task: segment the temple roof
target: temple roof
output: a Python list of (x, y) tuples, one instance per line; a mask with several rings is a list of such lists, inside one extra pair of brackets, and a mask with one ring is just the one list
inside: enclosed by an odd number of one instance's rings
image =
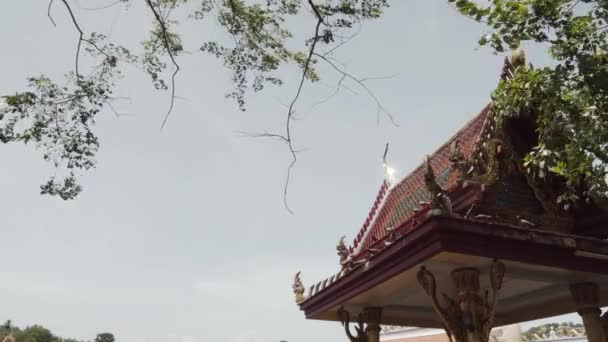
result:
[[(389, 187), (386, 181), (383, 182), (372, 208), (365, 222), (353, 241), (350, 251), (356, 255), (368, 248), (381, 239), (387, 234), (385, 228), (390, 227), (394, 228), (399, 227), (416, 217), (421, 208), (420, 203), (428, 200), (429, 195), (424, 182), (424, 175), (426, 171), (426, 163), (421, 163), (416, 169), (393, 186)], [(465, 159), (469, 159), (475, 151), (490, 111), (490, 104), (488, 104), (471, 120), (453, 136), (446, 141), (442, 146), (429, 156), (431, 164), (436, 176), (436, 180), (441, 187), (449, 192), (457, 186), (457, 171), (451, 165), (450, 159), (451, 147), (456, 141)]]
[[(496, 312), (496, 324), (508, 324), (576, 311), (567, 286), (582, 279), (608, 285), (608, 238), (582, 234), (576, 229), (587, 221), (572, 214), (550, 211), (556, 203), (551, 191), (556, 184), (549, 184), (549, 193), (523, 166), (512, 141), (525, 138), (525, 129), (535, 130), (524, 121), (509, 121), (513, 130), (497, 125), (490, 103), (408, 175), (394, 184), (383, 181), (365, 222), (349, 248), (341, 240), (337, 247), (341, 268), (333, 275), (312, 285), (306, 291), (298, 271), (293, 286), (296, 302), (310, 319), (341, 320), (340, 311), (344, 307), (352, 313), (362, 312), (365, 307), (383, 308), (381, 324), (442, 328), (426, 291), (418, 284), (419, 270), (428, 269), (437, 273), (441, 292), (453, 292), (448, 271), (472, 267), (488, 278), (497, 259), (506, 267), (505, 287), (501, 294), (501, 305)], [(501, 78), (510, 78), (514, 71), (513, 65), (506, 58)], [(608, 305), (608, 287), (601, 287), (601, 305)], [(483, 280), (481, 286), (489, 288), (490, 280)]]

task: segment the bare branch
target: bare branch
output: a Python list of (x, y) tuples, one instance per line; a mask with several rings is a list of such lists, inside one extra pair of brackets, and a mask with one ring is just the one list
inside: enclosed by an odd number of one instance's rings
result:
[(320, 105), (325, 103), (337, 95), (342, 88), (346, 89), (352, 92), (353, 91), (343, 85), (344, 80), (345, 81), (346, 77), (347, 76), (343, 75), (342, 76), (331, 93), (319, 101), (313, 104), (310, 108), (310, 110), (311, 110)]
[(179, 64), (177, 63), (170, 44), (168, 36), (168, 32), (165, 21), (159, 12), (154, 6), (151, 0), (146, 0), (147, 5), (153, 13), (155, 18), (159, 25), (162, 33), (163, 44), (168, 55), (175, 69), (171, 77), (171, 96), (169, 108), (166, 114), (160, 129), (162, 130), (166, 124), (169, 117), (173, 109), (175, 101), (175, 81), (176, 77), (180, 70)]
[(79, 40), (78, 40), (76, 53), (75, 60), (75, 72), (78, 79), (79, 77), (79, 60), (80, 52), (84, 34), (78, 23), (72, 10), (70, 6), (67, 2), (67, 0), (62, 0), (72, 20), (73, 24), (79, 33)]
[(582, 0), (578, 0), (574, 2), (567, 10), (567, 12), (569, 12), (573, 10), (580, 2)]
[(47, 15), (49, 19), (53, 25), (55, 28), (56, 26), (56, 24), (52, 16), (51, 11), (51, 10), (54, 0), (50, 0), (48, 4), (47, 13)]
[(325, 56), (317, 53), (313, 53), (314, 56), (316, 56), (327, 63), (333, 68), (347, 78), (352, 80), (364, 89), (371, 98), (375, 101), (377, 108), (377, 120), (379, 124), (380, 114), (383, 113), (388, 117), (392, 124), (398, 127), (399, 126), (394, 119), (391, 113), (385, 108), (377, 97), (369, 88), (365, 83), (366, 81), (380, 78), (370, 78), (360, 79), (355, 77), (343, 70), (328, 58)]
[(84, 33), (79, 24), (73, 12), (71, 7), (66, 0), (62, 0), (62, 2), (65, 6), (70, 16), (74, 26), (79, 34), (79, 35), (75, 57), (75, 72), (77, 79), (80, 77), (79, 70), (79, 62), (81, 47), (83, 42), (87, 43), (96, 49), (96, 50), (107, 58), (111, 57), (104, 51), (100, 48), (92, 41), (84, 38)]
[(279, 134), (268, 133), (266, 132), (262, 133), (248, 132), (241, 131), (237, 132), (243, 137), (254, 138), (262, 138), (277, 139), (285, 143), (289, 142), (287, 137), (284, 136)]
[(120, 0), (115, 1), (107, 5), (98, 7), (83, 7), (79, 5), (77, 6), (79, 10), (93, 11), (102, 10), (110, 8), (119, 4), (123, 1)]
[(385, 149), (383, 154), (382, 161), (383, 159), (383, 164), (386, 164), (387, 163), (386, 159), (387, 161), (387, 156), (389, 148), (389, 143), (386, 143)]
[(303, 88), (304, 83), (306, 79), (319, 37), (320, 28), (323, 23), (323, 18), (312, 0), (308, 0), (308, 3), (311, 7), (317, 19), (314, 32), (308, 55), (303, 67), (302, 74), (296, 93), (289, 106), (287, 114), (286, 125), (286, 134), (285, 136), (292, 159), (288, 167), (284, 189), (284, 204), (287, 211), (293, 215), (295, 213), (289, 208), (287, 197), (289, 184), (291, 176), (291, 172), (293, 167), (297, 161), (297, 156), (295, 151), (291, 134), (291, 123), (294, 112), (294, 108), (299, 98)]
[[(337, 44), (329, 50), (327, 52), (323, 53), (324, 56), (328, 56), (332, 54), (338, 49), (348, 43), (361, 32), (362, 26), (363, 25), (358, 25), (357, 29), (352, 35), (345, 37), (341, 37), (344, 39), (339, 43)], [(334, 37), (339, 37), (336, 35), (334, 35)]]
[(104, 103), (107, 104), (109, 109), (114, 113), (117, 118), (118, 118), (122, 116), (135, 116), (134, 114), (126, 113), (121, 113), (117, 111), (111, 102), (107, 101)]

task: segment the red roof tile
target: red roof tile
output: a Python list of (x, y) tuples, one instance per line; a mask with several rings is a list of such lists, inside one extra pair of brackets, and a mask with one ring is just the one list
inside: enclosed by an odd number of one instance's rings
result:
[[(350, 247), (351, 253), (358, 254), (370, 247), (378, 240), (382, 239), (386, 234), (385, 227), (397, 228), (404, 224), (415, 216), (419, 207), (419, 202), (428, 200), (428, 193), (424, 181), (425, 166), (423, 162), (419, 167), (395, 185), (389, 188), (387, 181), (383, 182), (372, 208), (365, 222)], [(457, 171), (451, 167), (450, 156), (450, 146), (454, 141), (458, 141), (459, 146), (465, 158), (470, 158), (476, 147), (490, 108), (489, 103), (481, 112), (430, 156), (431, 162), (437, 181), (442, 188), (448, 191), (452, 190), (457, 184)]]

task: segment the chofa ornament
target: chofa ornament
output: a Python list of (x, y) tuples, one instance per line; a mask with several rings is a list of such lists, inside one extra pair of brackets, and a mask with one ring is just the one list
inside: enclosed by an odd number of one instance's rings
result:
[(302, 282), (300, 277), (301, 271), (299, 271), (295, 274), (294, 279), (294, 281), (292, 286), (294, 294), (295, 294), (295, 300), (297, 304), (299, 304), (304, 301), (305, 297), (304, 296), (305, 288)]
[(429, 193), (429, 205), (431, 210), (431, 214), (440, 213), (452, 213), (452, 207), (450, 198), (447, 195), (446, 191), (437, 183), (433, 169), (431, 165), (431, 160), (428, 155), (426, 158), (426, 171), (424, 175), (424, 181), (427, 189)]
[(342, 236), (338, 243), (336, 247), (337, 253), (339, 257), (339, 262), (342, 269), (344, 269), (348, 264), (349, 259), (350, 255), (349, 251), (345, 243), (345, 236)]

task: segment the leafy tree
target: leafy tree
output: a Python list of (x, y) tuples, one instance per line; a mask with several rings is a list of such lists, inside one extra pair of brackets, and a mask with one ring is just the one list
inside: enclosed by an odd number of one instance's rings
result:
[[(286, 116), (286, 131), (282, 134), (269, 134), (268, 137), (279, 138), (288, 145), (295, 164), (296, 154), (290, 132), (291, 117), (304, 82), (320, 80), (314, 66), (320, 60), (330, 63), (335, 69), (341, 70), (328, 59), (331, 49), (322, 54), (318, 51), (321, 45), (330, 49), (337, 48), (351, 29), (360, 22), (380, 17), (388, 0), (277, 0), (257, 1), (235, 0), (147, 0), (136, 3), (151, 16), (150, 29), (148, 37), (141, 37), (142, 47), (128, 47), (115, 44), (100, 32), (90, 32), (78, 19), (78, 10), (72, 0), (51, 0), (47, 2), (50, 21), (55, 24), (53, 13), (60, 10), (68, 13), (71, 23), (78, 34), (73, 69), (67, 72), (64, 79), (55, 80), (43, 75), (30, 77), (28, 89), (4, 97), (4, 104), (0, 104), (0, 143), (34, 143), (42, 150), (44, 159), (65, 172), (65, 176), (59, 179), (51, 178), (41, 186), (41, 193), (59, 196), (64, 199), (72, 199), (83, 190), (77, 181), (78, 172), (95, 167), (95, 156), (100, 144), (93, 127), (96, 118), (103, 109), (111, 109), (112, 101), (118, 99), (113, 92), (125, 66), (134, 64), (147, 73), (156, 89), (169, 91), (171, 95), (163, 127), (172, 111), (180, 69), (179, 58), (186, 50), (181, 39), (180, 20), (191, 18), (197, 21), (216, 20), (227, 35), (225, 40), (212, 40), (202, 36), (197, 49), (201, 52), (215, 56), (231, 73), (234, 88), (228, 91), (226, 96), (236, 101), (238, 108), (244, 111), (246, 94), (263, 90), (268, 85), (281, 85), (282, 81), (277, 73), (282, 66), (289, 64), (298, 66), (302, 73), (301, 80)], [(294, 37), (287, 24), (288, 17), (312, 15), (314, 24), (303, 43), (296, 48), (287, 42)], [(98, 10), (120, 5), (126, 12), (136, 2), (131, 0), (119, 0)], [(81, 65), (85, 58), (90, 66), (85, 70)]]
[[(18, 327), (12, 325), (10, 320), (0, 327), (0, 340), (3, 340), (8, 334), (12, 333), (17, 342), (82, 342), (72, 338), (64, 338), (53, 335), (49, 329), (39, 325), (35, 325), (21, 329)], [(114, 336), (110, 333), (104, 333), (102, 334), (98, 334), (94, 342), (114, 342)]]
[(528, 341), (547, 340), (545, 339), (585, 336), (584, 326), (580, 323), (576, 324), (569, 322), (565, 322), (561, 323), (550, 323), (530, 328), (522, 333), (522, 339), (527, 342)]
[(2, 326), (1, 328), (3, 329), (10, 330), (12, 327), (12, 322), (11, 320), (7, 320)]
[(16, 333), (15, 334), (15, 340), (22, 342), (56, 342), (57, 338), (47, 329), (43, 327), (38, 325), (33, 325), (35, 326), (28, 327)]
[[(212, 40), (202, 37), (197, 47), (200, 52), (214, 56), (230, 71), (234, 87), (226, 93), (241, 110), (245, 109), (247, 93), (261, 91), (268, 85), (282, 85), (279, 70), (289, 64), (299, 66), (302, 78), (286, 113), (285, 132), (259, 135), (284, 141), (292, 154), (291, 168), (296, 160), (293, 138), (290, 133), (291, 119), (304, 82), (319, 80), (317, 65), (324, 62), (347, 78), (365, 87), (362, 81), (345, 72), (330, 59), (331, 54), (360, 23), (379, 18), (388, 5), (387, 0), (269, 0), (265, 1), (227, 0), (146, 0), (137, 4), (151, 15), (150, 31), (140, 48), (116, 45), (100, 32), (90, 32), (78, 20), (78, 11), (74, 11), (70, 0), (49, 0), (49, 19), (54, 23), (53, 12), (61, 10), (67, 12), (78, 35), (73, 70), (67, 72), (64, 79), (53, 80), (43, 75), (29, 78), (29, 89), (5, 96), (0, 109), (0, 143), (33, 143), (41, 147), (44, 159), (66, 172), (62, 179), (51, 178), (41, 186), (41, 193), (72, 199), (82, 190), (77, 180), (78, 172), (95, 167), (95, 155), (100, 145), (93, 128), (95, 118), (117, 98), (113, 91), (126, 65), (137, 65), (146, 72), (156, 89), (169, 91), (171, 95), (163, 127), (173, 109), (181, 54), (190, 50), (181, 40), (180, 21), (188, 17), (197, 21), (216, 20), (230, 39)], [(538, 182), (552, 182), (559, 177), (559, 194), (556, 199), (564, 209), (577, 201), (605, 198), (608, 193), (607, 177), (608, 161), (608, 116), (607, 112), (608, 60), (606, 33), (608, 26), (608, 2), (603, 0), (490, 0), (483, 4), (473, 0), (448, 0), (464, 14), (486, 25), (490, 32), (479, 39), (479, 44), (489, 46), (497, 52), (514, 49), (527, 42), (547, 46), (555, 64), (539, 68), (524, 64), (518, 67), (513, 77), (502, 81), (493, 94), (493, 109), (502, 125), (514, 116), (536, 120), (536, 140), (522, 158), (525, 166)], [(310, 16), (314, 22), (302, 44), (293, 44), (294, 34), (289, 27), (288, 18)], [(118, 0), (108, 6), (121, 6), (126, 12), (136, 3), (131, 0)], [(93, 66), (85, 70), (79, 64), (84, 58)]]
[(115, 341), (114, 336), (112, 333), (101, 333), (97, 335), (95, 339), (95, 342), (113, 342)]
[(564, 179), (565, 184), (556, 200), (566, 209), (578, 201), (605, 198), (608, 193), (608, 44), (606, 33), (608, 26), (608, 1), (599, 0), (491, 0), (488, 5), (480, 5), (476, 2), (467, 0), (449, 0), (464, 14), (486, 25), (491, 31), (479, 40), (480, 45), (488, 45), (497, 52), (518, 48), (522, 43), (530, 42), (548, 47), (548, 52), (555, 61), (553, 66), (535, 67), (531, 64), (519, 66), (512, 78), (503, 80), (493, 94), (494, 103), (493, 108), (503, 123), (511, 117), (532, 117), (537, 123), (537, 142), (524, 158), (525, 166), (541, 182), (550, 182), (552, 178)]

